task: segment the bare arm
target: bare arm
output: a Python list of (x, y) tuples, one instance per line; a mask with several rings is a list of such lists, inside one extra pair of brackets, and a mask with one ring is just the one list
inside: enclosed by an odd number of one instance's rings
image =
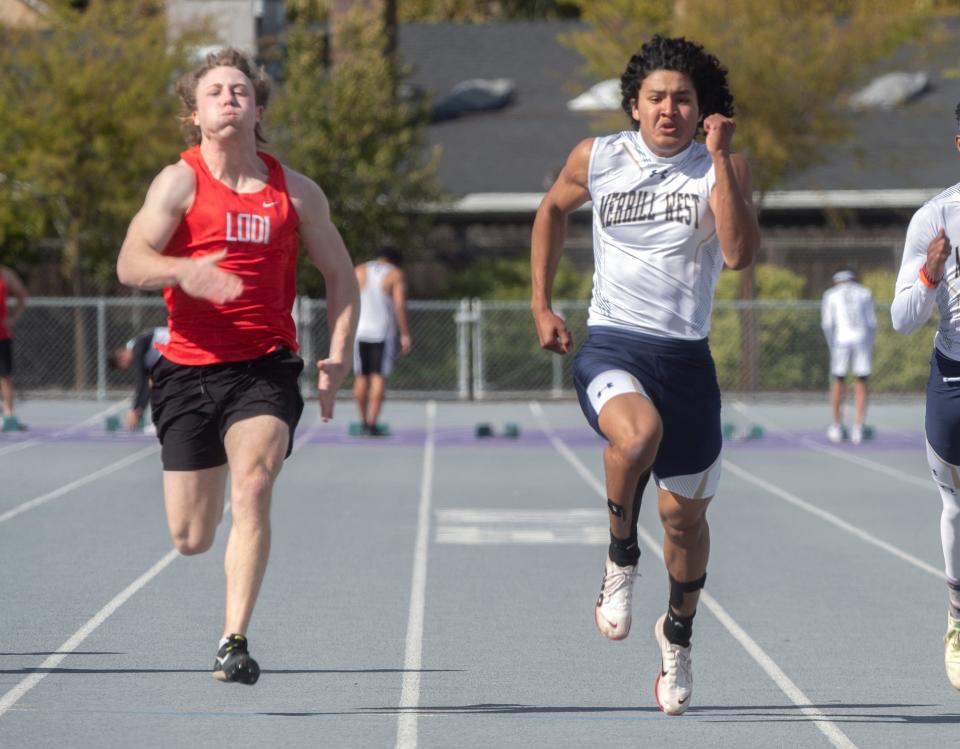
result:
[(715, 217), (717, 234), (725, 263), (730, 269), (739, 270), (745, 268), (753, 262), (760, 245), (760, 232), (752, 197), (753, 188), (749, 165), (744, 155), (731, 153), (730, 146), (735, 126), (734, 120), (714, 113), (705, 119), (706, 146), (713, 159), (715, 170), (716, 180), (709, 202)]
[(352, 352), (359, 314), (359, 288), (353, 264), (340, 234), (332, 222), (327, 198), (315, 182), (286, 168), (287, 183), (293, 203), (300, 217), (299, 233), (305, 249), (311, 261), (324, 277), (327, 294), (327, 314), (331, 333), (330, 348), (327, 357), (318, 361), (318, 393), (322, 419), (326, 421), (332, 418), (336, 393), (351, 368)]
[(194, 258), (167, 257), (162, 254), (191, 204), (195, 193), (195, 177), (192, 170), (183, 162), (164, 168), (154, 180), (149, 189), (143, 205), (131, 222), (117, 260), (117, 274), (121, 283), (145, 290), (153, 290), (179, 285), (189, 295), (220, 303), (236, 298), (242, 292), (242, 283), (239, 278), (218, 268), (215, 264), (226, 255), (226, 250)]
[(540, 204), (534, 222), (531, 240), (531, 308), (542, 348), (559, 353), (566, 353), (572, 345), (572, 338), (563, 320), (552, 311), (552, 287), (563, 249), (567, 216), (590, 199), (588, 184), (589, 161), (594, 139), (585, 139), (574, 148), (560, 174)]
[(406, 307), (406, 286), (404, 273), (398, 269), (393, 272), (395, 276), (392, 286), (391, 292), (395, 315), (400, 335), (401, 353), (405, 355), (411, 351), (412, 341), (409, 330)]
[(28, 298), (28, 294), (25, 286), (17, 274), (9, 268), (4, 267), (2, 270), (3, 281), (9, 291), (13, 294), (16, 299), (15, 306), (9, 320), (9, 326), (14, 327), (22, 315)]

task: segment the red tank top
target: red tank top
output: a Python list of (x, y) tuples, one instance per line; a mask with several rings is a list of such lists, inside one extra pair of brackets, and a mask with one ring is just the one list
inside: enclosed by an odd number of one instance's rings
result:
[(6, 340), (10, 338), (10, 333), (6, 325), (7, 303), (7, 291), (2, 272), (0, 272), (0, 341)]
[(267, 185), (260, 192), (240, 194), (212, 176), (201, 154), (198, 145), (182, 153), (181, 157), (196, 173), (196, 191), (193, 203), (164, 251), (164, 256), (197, 257), (226, 248), (228, 253), (217, 266), (240, 277), (244, 286), (241, 296), (222, 305), (189, 296), (178, 287), (168, 287), (163, 292), (168, 311), (169, 343), (156, 346), (166, 358), (179, 364), (195, 365), (252, 360), (283, 346), (297, 351), (296, 332), (291, 312), (296, 292), (296, 268), (299, 218), (289, 196), (282, 167), (279, 161), (266, 153), (258, 153), (269, 170)]

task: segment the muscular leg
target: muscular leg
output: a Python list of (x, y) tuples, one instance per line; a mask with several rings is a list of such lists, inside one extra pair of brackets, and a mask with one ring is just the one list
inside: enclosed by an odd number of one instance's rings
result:
[(834, 377), (831, 386), (831, 403), (832, 407), (833, 423), (837, 424), (841, 424), (841, 410), (845, 387), (845, 378), (841, 377)]
[[(701, 579), (706, 571), (710, 547), (709, 527), (706, 518), (706, 511), (711, 498), (703, 499), (687, 499), (660, 488), (658, 492), (658, 508), (664, 531), (663, 551), (666, 568), (673, 579), (680, 582), (692, 582)], [(684, 617), (693, 616), (699, 599), (700, 590), (684, 592), (682, 603), (679, 607), (671, 606), (675, 614)]]
[(369, 391), (369, 402), (367, 408), (367, 423), (372, 426), (376, 426), (385, 396), (386, 388), (386, 379), (380, 374), (371, 374), (369, 377), (370, 384)]
[(245, 419), (234, 424), (227, 431), (225, 439), (231, 478), (232, 523), (225, 556), (226, 596), (224, 636), (235, 633), (245, 635), (265, 572), (270, 549), (270, 510), (273, 485), (282, 467), (289, 439), (288, 425), (277, 417), (263, 415)]
[(864, 422), (868, 395), (867, 377), (857, 377), (854, 381), (855, 407), (855, 424), (863, 426)]
[(638, 393), (623, 393), (612, 398), (602, 409), (599, 416), (599, 426), (609, 442), (604, 451), (605, 478), (608, 499), (619, 508), (619, 515), (611, 509), (609, 515), (610, 529), (613, 536), (619, 539), (628, 539), (631, 535), (634, 521), (633, 514), (634, 497), (640, 476), (653, 464), (662, 436), (662, 423), (659, 415), (649, 399)]
[(224, 495), (227, 473), (227, 465), (192, 471), (164, 471), (163, 478), (165, 508), (171, 536), (175, 546), (182, 554), (189, 555), (198, 554), (208, 550), (213, 543), (217, 526), (222, 518), (224, 503)]
[(13, 391), (12, 378), (9, 376), (2, 376), (0, 379), (0, 395), (2, 395), (2, 400), (3, 416), (8, 417), (13, 416)]
[(362, 423), (367, 424), (367, 416), (368, 394), (368, 376), (357, 374), (353, 386), (353, 393), (358, 409)]

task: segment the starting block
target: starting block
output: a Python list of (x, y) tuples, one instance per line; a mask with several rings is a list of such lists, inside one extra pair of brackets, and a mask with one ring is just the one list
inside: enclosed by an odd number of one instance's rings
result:
[(369, 436), (390, 436), (390, 429), (388, 424), (378, 422), (374, 427), (372, 431), (365, 430), (363, 422), (351, 422), (348, 426), (347, 430), (348, 436), (360, 437)]
[(745, 427), (739, 425), (731, 422), (722, 423), (722, 433), (724, 441), (753, 441), (762, 439), (765, 435), (765, 430), (760, 424), (750, 424)]
[(492, 424), (483, 422), (476, 425), (475, 430), (475, 438), (487, 438), (500, 437), (510, 439), (514, 439), (520, 437), (520, 427), (517, 423), (511, 422), (505, 423), (502, 431), (498, 435)]
[[(124, 417), (120, 415), (112, 415), (107, 417), (104, 422), (104, 429), (108, 432), (114, 432), (127, 429)], [(145, 423), (142, 414), (136, 426), (132, 431), (143, 431)]]

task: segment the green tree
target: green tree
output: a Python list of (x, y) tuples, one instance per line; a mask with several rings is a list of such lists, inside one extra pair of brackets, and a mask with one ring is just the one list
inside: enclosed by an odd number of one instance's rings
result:
[(578, 10), (575, 3), (558, 0), (405, 0), (398, 4), (398, 13), (400, 21), (437, 22), (446, 21), (475, 22), (517, 19), (526, 19), (533, 20), (562, 17), (570, 18), (578, 16)]
[(581, 9), (581, 18), (592, 27), (589, 31), (572, 33), (563, 38), (584, 56), (588, 72), (601, 78), (618, 77), (643, 40), (657, 32), (688, 37), (702, 44), (727, 67), (737, 109), (735, 146), (750, 154), (755, 186), (763, 193), (778, 184), (787, 173), (823, 160), (826, 146), (850, 135), (852, 122), (844, 106), (846, 93), (884, 56), (906, 40), (926, 30), (935, 10), (930, 2), (904, 3), (894, 0), (847, 0), (841, 4), (824, 0), (727, 0), (721, 3), (714, 0), (571, 0)]
[(62, 269), (75, 294), (84, 293), (88, 274), (110, 277), (122, 229), (138, 207), (150, 178), (165, 164), (172, 161), (183, 144), (178, 135), (170, 82), (185, 67), (184, 40), (168, 44), (162, 3), (97, 2), (84, 12), (52, 11), (46, 29), (3, 29), (0, 44), (0, 102), (0, 206), (0, 241), (12, 235), (36, 239), (52, 231), (62, 243)]
[[(91, 3), (86, 12), (75, 12), (60, 4), (52, 10), (43, 29), (0, 29), (0, 174), (0, 241), (25, 246), (42, 238), (56, 237), (62, 249), (62, 272), (76, 296), (87, 292), (89, 277), (112, 278), (114, 261), (124, 227), (137, 208), (154, 173), (174, 159), (183, 142), (178, 138), (171, 81), (184, 67), (186, 38), (172, 43), (167, 39), (162, 2), (103, 2)], [(91, 326), (78, 309), (74, 319), (75, 373), (77, 387), (84, 388), (88, 377), (86, 333)]]
[[(287, 160), (294, 167), (319, 182), (330, 202), (333, 219), (356, 260), (373, 257), (382, 241), (392, 241), (408, 251), (418, 246), (428, 227), (428, 218), (409, 211), (410, 206), (441, 199), (436, 180), (438, 153), (425, 160), (423, 154), (428, 113), (425, 104), (403, 100), (397, 93), (402, 79), (396, 62), (383, 54), (385, 35), (380, 16), (357, 12), (339, 24), (334, 49), (345, 51), (331, 66), (326, 65), (324, 42), (306, 25), (297, 21), (288, 30), (286, 72), (272, 121), (279, 123), (276, 142)], [(319, 291), (322, 281), (316, 272), (304, 267), (303, 288), (311, 294)]]
[[(451, 274), (439, 295), (451, 299), (471, 297), (500, 301), (528, 301), (530, 296), (530, 264), (527, 258), (492, 258), (484, 257), (471, 262), (467, 267)], [(554, 280), (553, 298), (557, 300), (587, 302), (592, 286), (592, 274), (577, 270), (569, 260), (562, 257)]]

